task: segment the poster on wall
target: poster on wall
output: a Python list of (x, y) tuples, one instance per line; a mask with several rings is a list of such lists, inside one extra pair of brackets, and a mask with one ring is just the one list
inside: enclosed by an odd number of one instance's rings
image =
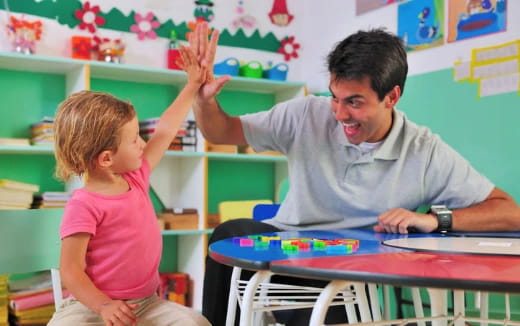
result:
[(398, 34), (403, 40), (406, 46), (407, 51), (413, 51), (420, 50), (442, 45), (444, 44), (444, 0), (411, 0), (398, 5)]
[(506, 0), (450, 0), (448, 7), (449, 16), (448, 23), (448, 42), (453, 42), (461, 40), (485, 35), (506, 30), (506, 23), (507, 11)]
[(356, 0), (356, 15), (360, 15), (365, 13), (385, 6), (391, 4), (403, 1), (404, 0)]

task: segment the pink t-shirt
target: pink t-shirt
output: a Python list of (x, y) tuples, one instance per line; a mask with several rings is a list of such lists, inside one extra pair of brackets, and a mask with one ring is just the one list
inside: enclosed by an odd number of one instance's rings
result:
[(81, 232), (90, 233), (92, 236), (89, 242), (86, 255), (86, 272), (97, 288), (113, 299), (135, 299), (150, 296), (156, 291), (159, 285), (159, 278), (158, 267), (160, 262), (162, 250), (162, 239), (152, 204), (148, 194), (150, 169), (148, 162), (144, 159), (141, 168), (135, 171), (123, 175), (130, 187), (129, 191), (123, 194), (110, 196), (91, 192), (83, 189), (79, 189), (74, 191), (71, 199), (67, 203), (60, 230), (60, 237), (62, 238)]

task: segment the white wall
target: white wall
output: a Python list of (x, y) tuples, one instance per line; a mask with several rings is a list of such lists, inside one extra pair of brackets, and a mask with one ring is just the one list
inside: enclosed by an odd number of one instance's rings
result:
[[(393, 4), (367, 13), (359, 16), (355, 15), (355, 0), (329, 0), (323, 1), (305, 0), (305, 20), (304, 33), (305, 37), (303, 60), (303, 80), (307, 82), (311, 92), (327, 91), (328, 87), (328, 75), (325, 63), (325, 58), (334, 45), (348, 35), (360, 29), (385, 27), (392, 32), (397, 33), (397, 5)], [(471, 49), (503, 43), (509, 41), (520, 39), (520, 0), (508, 0), (507, 31), (481, 37), (446, 44), (442, 46), (425, 50), (408, 53), (410, 75), (422, 73), (452, 67), (454, 62), (460, 59), (465, 60), (470, 59)], [(447, 6), (446, 4), (445, 21), (447, 21)]]

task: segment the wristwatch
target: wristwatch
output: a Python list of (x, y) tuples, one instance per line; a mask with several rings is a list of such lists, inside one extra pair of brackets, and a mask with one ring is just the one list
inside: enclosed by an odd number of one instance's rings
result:
[(438, 221), (438, 226), (437, 231), (443, 233), (444, 233), (451, 230), (452, 222), (452, 211), (447, 208), (446, 206), (442, 205), (432, 205), (430, 209), (430, 213), (431, 213), (436, 216), (436, 217)]

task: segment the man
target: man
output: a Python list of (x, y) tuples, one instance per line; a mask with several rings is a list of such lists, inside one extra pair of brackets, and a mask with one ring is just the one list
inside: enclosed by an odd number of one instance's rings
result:
[[(411, 229), (421, 232), (431, 232), (437, 230), (494, 231), (520, 229), (520, 208), (509, 195), (497, 188), (485, 177), (477, 172), (467, 161), (427, 128), (416, 125), (395, 108), (403, 93), (408, 69), (405, 48), (398, 37), (380, 29), (359, 31), (340, 42), (328, 56), (331, 98), (309, 96), (278, 104), (268, 111), (237, 117), (228, 116), (220, 107), (215, 96), (229, 78), (210, 79), (201, 87), (194, 106), (197, 123), (205, 137), (213, 143), (251, 145), (256, 151), (275, 150), (284, 153), (288, 160), (290, 189), (276, 216), (262, 223), (248, 219), (231, 221), (222, 224), (215, 229), (210, 242), (229, 237), (256, 233), (308, 228), (325, 229), (373, 226), (375, 232), (406, 233)], [(215, 325), (221, 325), (226, 308), (228, 283), (230, 269), (215, 262), (208, 258), (205, 277), (203, 314)], [(214, 33), (208, 45), (206, 39), (206, 27), (201, 25), (192, 41), (201, 61), (213, 65), (218, 34)], [(423, 205), (444, 205), (425, 214), (417, 213), (416, 209)]]

